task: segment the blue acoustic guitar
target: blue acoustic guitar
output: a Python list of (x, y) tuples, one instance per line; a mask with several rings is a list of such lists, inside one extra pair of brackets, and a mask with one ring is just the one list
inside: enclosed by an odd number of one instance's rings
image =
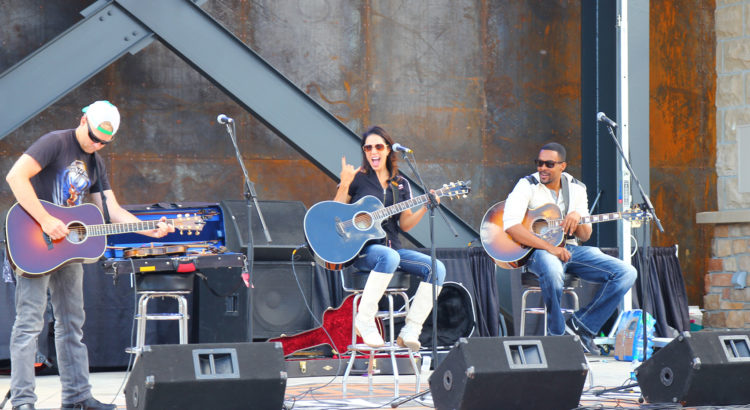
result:
[[(381, 225), (384, 220), (393, 215), (429, 202), (428, 194), (424, 194), (385, 208), (381, 201), (373, 196), (365, 196), (355, 203), (351, 204), (346, 204), (334, 201), (325, 201), (317, 203), (308, 210), (304, 219), (304, 230), (306, 237), (317, 263), (330, 270), (338, 270), (344, 267), (358, 255), (368, 241), (384, 238), (386, 234)], [(460, 181), (444, 185), (441, 189), (435, 190), (435, 195), (439, 197), (465, 197), (470, 191), (471, 181)]]

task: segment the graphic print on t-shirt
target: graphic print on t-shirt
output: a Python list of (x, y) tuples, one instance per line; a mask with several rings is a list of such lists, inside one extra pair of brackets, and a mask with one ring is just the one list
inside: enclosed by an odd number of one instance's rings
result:
[(71, 164), (66, 167), (56, 180), (53, 195), (55, 204), (63, 206), (81, 205), (85, 190), (90, 186), (90, 181), (85, 163), (79, 160), (74, 160)]

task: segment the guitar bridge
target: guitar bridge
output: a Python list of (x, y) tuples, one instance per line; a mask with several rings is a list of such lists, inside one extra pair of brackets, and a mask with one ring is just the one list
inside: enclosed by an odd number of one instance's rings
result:
[(335, 217), (336, 225), (336, 232), (342, 237), (348, 238), (350, 236), (349, 235), (344, 229), (343, 223), (341, 221), (339, 217)]

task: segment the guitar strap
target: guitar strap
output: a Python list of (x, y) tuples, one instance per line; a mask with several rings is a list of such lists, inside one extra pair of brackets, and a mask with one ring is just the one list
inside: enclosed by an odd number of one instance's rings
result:
[(565, 175), (561, 175), (561, 188), (563, 199), (564, 207), (563, 214), (563, 218), (569, 211), (569, 182)]
[[(398, 183), (396, 180), (397, 176), (396, 178), (392, 179), (389, 183), (392, 193), (392, 204), (390, 205), (395, 205), (397, 196), (397, 191)], [(385, 204), (386, 208), (389, 205)]]
[[(562, 192), (564, 206), (565, 208), (563, 212), (563, 217), (569, 213), (569, 206), (570, 202), (569, 197), (569, 182), (567, 177), (563, 174), (561, 177), (561, 194)], [(569, 235), (565, 234), (566, 240), (575, 240), (576, 244), (578, 244), (578, 241), (575, 235)]]
[(104, 193), (103, 187), (101, 183), (100, 172), (98, 165), (98, 160), (97, 162), (96, 154), (92, 154), (94, 162), (94, 166), (93, 166), (96, 177), (96, 184), (99, 186), (102, 203), (103, 212), (105, 220), (107, 224), (111, 223), (110, 216), (109, 211), (108, 213), (107, 199)]

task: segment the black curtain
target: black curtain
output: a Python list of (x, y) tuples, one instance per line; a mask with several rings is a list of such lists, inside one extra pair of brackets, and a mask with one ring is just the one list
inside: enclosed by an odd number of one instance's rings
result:
[[(689, 331), (689, 313), (686, 289), (682, 273), (676, 253), (677, 247), (649, 247), (645, 256), (643, 248), (639, 248), (632, 260), (633, 265), (639, 273), (635, 286), (637, 298), (633, 301), (634, 307), (643, 307), (643, 299), (641, 282), (645, 268), (645, 264), (649, 264), (647, 279), (648, 291), (647, 296), (647, 311), (655, 318), (655, 333), (657, 337), (672, 337), (670, 327), (680, 331)], [(648, 259), (644, 261), (644, 256)]]
[(477, 328), (480, 336), (500, 336), (499, 310), (500, 312), (499, 298), (495, 273), (495, 263), (487, 254), (484, 249), (475, 247), (468, 250), (470, 264), (476, 292), (477, 320)]
[[(495, 265), (491, 258), (487, 255), (482, 247), (469, 247), (465, 248), (436, 248), (436, 257), (446, 265), (446, 282), (456, 282), (465, 287), (472, 297), (476, 313), (476, 319), (474, 336), (499, 336), (499, 298), (495, 273)], [(419, 249), (423, 253), (430, 255), (430, 249)]]

